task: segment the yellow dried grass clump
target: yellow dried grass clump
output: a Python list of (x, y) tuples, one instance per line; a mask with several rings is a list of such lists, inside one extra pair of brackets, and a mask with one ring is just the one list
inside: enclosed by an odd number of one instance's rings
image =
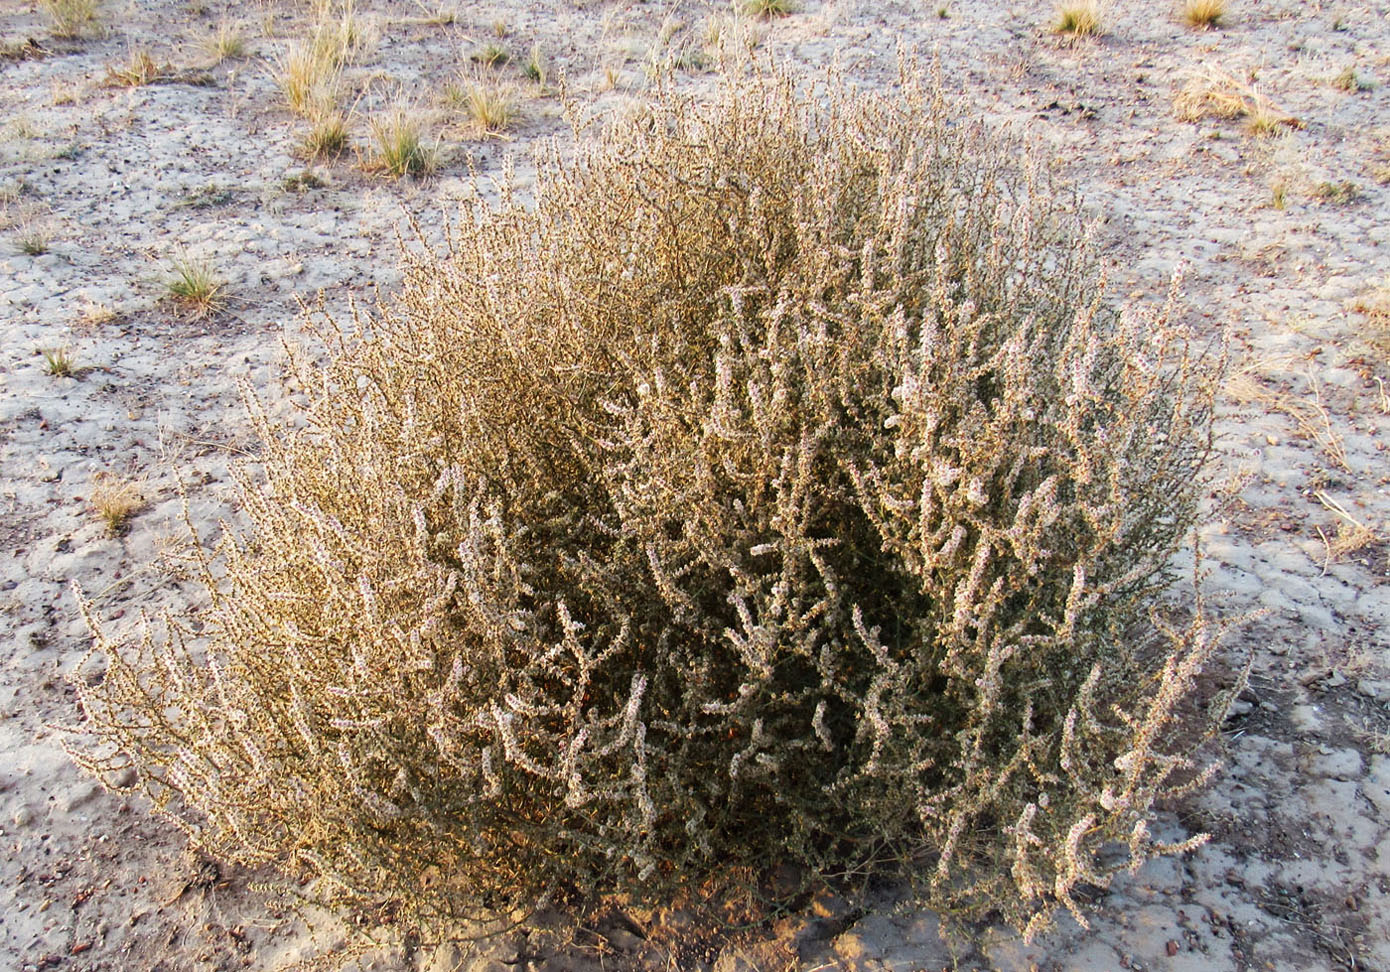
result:
[[(949, 113), (909, 65), (894, 96), (854, 90), (839, 80), (807, 93), (782, 74), (730, 79), (710, 105), (669, 94), (573, 154), (552, 143), (538, 152), (535, 198), (471, 204), (444, 252), (408, 254), (401, 294), (374, 314), (317, 324), (330, 354), (295, 356), (305, 420), (281, 427), (249, 398), (264, 456), (239, 474), (243, 524), (201, 560), (212, 609), (131, 642), (92, 623), (105, 678), (77, 680), (86, 717), (78, 758), (111, 782), (133, 762), (143, 791), (214, 855), (316, 878), (304, 891), (341, 902), (386, 902), (402, 922), (504, 912), (548, 894), (621, 890), (647, 898), (795, 864), (803, 875), (870, 873), (897, 859), (926, 899), (976, 914), (998, 906), (1034, 931), (1078, 887), (1164, 850), (1145, 829), (1151, 802), (1204, 778), (1189, 755), (1204, 727), (1181, 715), (1214, 638), (1199, 610), (1191, 627), (1155, 629), (1148, 611), (1193, 520), (1216, 380), (1163, 311), (1119, 314), (1108, 306), (1090, 238), (1049, 187), (1044, 166), (1009, 161), (1018, 148)], [(1115, 839), (1129, 846), (1128, 861), (1098, 856)]]
[(1182, 0), (1179, 11), (1181, 19), (1190, 26), (1199, 29), (1210, 29), (1218, 26), (1227, 13), (1227, 0)]
[(1103, 33), (1103, 18), (1100, 3), (1096, 0), (1062, 0), (1056, 7), (1054, 30), (1058, 33), (1070, 35), (1075, 38), (1097, 36)]

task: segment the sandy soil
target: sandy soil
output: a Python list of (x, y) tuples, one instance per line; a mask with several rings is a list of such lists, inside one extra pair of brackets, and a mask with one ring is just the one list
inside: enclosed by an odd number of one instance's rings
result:
[[(184, 543), (174, 471), (189, 485), (193, 523), (211, 533), (228, 497), (227, 464), (250, 446), (237, 383), (275, 399), (280, 336), (297, 330), (297, 302), (322, 292), (332, 309), (395, 280), (396, 236), (417, 216), (429, 237), (467, 186), (467, 159), (485, 176), (537, 137), (564, 132), (558, 101), (525, 81), (523, 55), (537, 44), (574, 99), (596, 112), (620, 111), (666, 68), (677, 85), (707, 85), (697, 53), (725, 6), (705, 2), (459, 2), (451, 24), (433, 6), (362, 0), (356, 13), (374, 42), (344, 73), (358, 98), (351, 122), (355, 150), (367, 151), (367, 119), (398, 98), (428, 112), (443, 164), (433, 179), (396, 181), (366, 171), (352, 154), (310, 166), (295, 153), (307, 125), (286, 108), (270, 67), (312, 20), (304, 4), (108, 0), (82, 38), (59, 39), (33, 2), (0, 1), (0, 640), (0, 970), (269, 969), (341, 946), (341, 931), (312, 930), (251, 888), (254, 881), (185, 852), (179, 833), (90, 781), (66, 757), (56, 728), (77, 718), (69, 674), (88, 644), (69, 589), (77, 581), (115, 623), (198, 594), (152, 565)], [(1203, 534), (1212, 590), (1224, 614), (1265, 611), (1233, 636), (1231, 659), (1253, 651), (1251, 683), (1226, 726), (1227, 768), (1210, 788), (1162, 814), (1166, 834), (1213, 833), (1204, 849), (1152, 865), (1100, 895), (1093, 931), (1069, 921), (1032, 946), (997, 928), (942, 940), (935, 915), (894, 910), (890, 899), (817, 902), (815, 912), (736, 942), (677, 953), (653, 926), (673, 916), (613, 917), (564, 948), (513, 934), (483, 947), (406, 945), (362, 959), (363, 969), (783, 968), (908, 969), (1390, 969), (1390, 463), (1390, 367), (1390, 4), (1234, 0), (1220, 30), (1186, 27), (1165, 3), (1116, 2), (1104, 8), (1105, 34), (1073, 43), (1054, 34), (1047, 4), (807, 0), (788, 18), (746, 24), (764, 49), (813, 71), (833, 57), (868, 84), (891, 77), (899, 42), (938, 53), (947, 88), (966, 110), (1025, 125), (1099, 217), (1118, 299), (1161, 294), (1180, 264), (1194, 326), (1231, 337), (1235, 360), (1223, 407), (1220, 477)], [(517, 86), (521, 120), (504, 138), (481, 138), (443, 96), (478, 47), (495, 41), (516, 55), (495, 73)], [(209, 261), (231, 301), (223, 312), (199, 319), (165, 299), (164, 281), (177, 258)], [(1255, 118), (1182, 120), (1174, 101), (1187, 84), (1220, 73), (1238, 84)], [(93, 508), (93, 493), (128, 481), (142, 499), (126, 533), (113, 537)], [(241, 26), (249, 52), (217, 63), (199, 48), (224, 18)], [(161, 69), (154, 83), (125, 87), (107, 79), (141, 50)], [(51, 374), (56, 350), (67, 354), (70, 375)]]

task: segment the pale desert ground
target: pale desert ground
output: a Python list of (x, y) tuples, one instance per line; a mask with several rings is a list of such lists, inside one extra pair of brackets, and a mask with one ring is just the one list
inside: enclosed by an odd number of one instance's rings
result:
[[(812, 74), (836, 57), (848, 75), (870, 85), (892, 77), (900, 44), (937, 57), (948, 94), (963, 111), (1021, 127), (1085, 197), (1110, 261), (1115, 300), (1160, 298), (1180, 265), (1189, 321), (1203, 337), (1229, 336), (1234, 360), (1223, 394), (1215, 485), (1202, 534), (1215, 609), (1231, 617), (1262, 609), (1229, 639), (1229, 665), (1253, 653), (1250, 685), (1224, 726), (1225, 768), (1210, 787), (1159, 814), (1165, 835), (1213, 834), (1205, 848), (1152, 864), (1099, 895), (1091, 931), (1062, 916), (1057, 929), (1028, 946), (1003, 928), (940, 937), (934, 915), (894, 910), (891, 900), (819, 901), (817, 912), (698, 950), (671, 951), (662, 914), (614, 917), (564, 944), (513, 934), (483, 946), (395, 947), (361, 959), (374, 969), (781, 969), (1390, 970), (1390, 411), (1390, 4), (1233, 0), (1218, 30), (1193, 30), (1167, 1), (1117, 0), (1102, 8), (1104, 34), (1074, 42), (1053, 32), (1050, 5), (983, 1), (804, 0), (784, 19), (728, 21), (729, 7), (709, 2), (360, 2), (355, 13), (369, 42), (344, 70), (352, 147), (338, 161), (305, 161), (298, 149), (308, 124), (285, 106), (272, 66), (309, 28), (314, 11), (290, 0), (106, 0), (80, 37), (63, 40), (34, 2), (0, 0), (0, 692), (0, 970), (270, 969), (337, 948), (343, 937), (327, 923), (313, 931), (250, 888), (251, 879), (188, 854), (178, 832), (86, 778), (65, 756), (58, 729), (79, 717), (67, 677), (89, 646), (69, 585), (77, 581), (112, 625), (200, 595), (156, 566), (184, 541), (175, 473), (188, 484), (194, 525), (211, 534), (231, 495), (227, 465), (254, 448), (237, 383), (277, 400), (282, 337), (298, 332), (298, 302), (320, 295), (337, 311), (396, 280), (397, 238), (415, 217), (429, 239), (469, 185), (468, 159), (484, 178), (541, 136), (568, 136), (554, 84), (590, 113), (622, 111), (658, 77), (694, 89), (710, 84), (707, 51), (716, 32)], [(425, 113), (441, 166), (431, 178), (396, 180), (365, 168), (369, 119), (398, 99)], [(514, 54), (490, 72), (515, 88), (519, 117), (501, 137), (483, 137), (446, 93), (488, 42)], [(205, 260), (225, 284), (226, 308), (201, 318), (167, 299), (165, 280), (177, 259)], [(1179, 93), (1203, 79), (1236, 93), (1247, 117), (1182, 119)], [(93, 507), (93, 491), (122, 482), (140, 497), (126, 531), (114, 536)], [(245, 38), (245, 54), (218, 62), (202, 45), (226, 21)], [(153, 59), (153, 83), (124, 87), (111, 75), (143, 50)], [(543, 50), (552, 82), (547, 93), (523, 74), (531, 48)]]

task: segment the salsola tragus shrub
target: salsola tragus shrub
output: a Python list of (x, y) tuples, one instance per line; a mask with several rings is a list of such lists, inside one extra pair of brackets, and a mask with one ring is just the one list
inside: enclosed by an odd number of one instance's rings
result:
[(1192, 524), (1199, 469), (1208, 452), (1212, 382), (1162, 311), (1118, 314), (1104, 302), (1097, 255), (1039, 166), (1008, 161), (1012, 147), (949, 112), (909, 76), (893, 95), (854, 92), (834, 80), (806, 94), (775, 72), (728, 85), (711, 105), (667, 96), (568, 157), (553, 145), (538, 153), (535, 193), (467, 207), (444, 252), (408, 254), (400, 295), (350, 323), (319, 322), (329, 353), (294, 357), (302, 420), (282, 427), (251, 401), (265, 452), (239, 479), (243, 521), (202, 564), (212, 604), (196, 634), (178, 617), (130, 645), (97, 633), (106, 675), (83, 689), (90, 766), (109, 775), (133, 763), (143, 792), (217, 856), (283, 867), (351, 900), (381, 894), (426, 918), (476, 904), (501, 909), (555, 889), (666, 893), (725, 868), (861, 869), (889, 857), (905, 861), (928, 899), (1029, 921), (1126, 862), (1097, 852), (1118, 839), (1136, 862), (1159, 850), (1145, 828), (1152, 800), (1200, 775), (1181, 752), (1192, 677), (1212, 646), (1201, 624), (1155, 636), (1147, 607), (1169, 581), (1165, 567)]

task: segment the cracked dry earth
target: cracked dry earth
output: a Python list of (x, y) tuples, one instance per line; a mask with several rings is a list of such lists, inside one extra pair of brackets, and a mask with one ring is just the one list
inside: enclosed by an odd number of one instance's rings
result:
[[(1047, 4), (805, 0), (785, 19), (739, 21), (720, 3), (466, 2), (447, 8), (364, 0), (355, 9), (368, 42), (345, 69), (352, 146), (338, 161), (306, 163), (297, 150), (306, 125), (286, 108), (272, 68), (315, 15), (303, 4), (106, 0), (77, 38), (61, 39), (35, 3), (0, 0), (0, 645), (0, 970), (266, 970), (342, 947), (330, 921), (312, 929), (255, 892), (252, 881), (185, 852), (179, 832), (91, 782), (65, 758), (57, 729), (78, 716), (66, 677), (87, 647), (69, 585), (78, 582), (113, 624), (199, 595), (151, 565), (184, 542), (175, 473), (188, 485), (191, 521), (207, 535), (226, 511), (228, 463), (251, 447), (238, 383), (274, 401), (282, 335), (297, 331), (297, 304), (322, 292), (331, 310), (393, 284), (398, 237), (416, 219), (428, 239), (469, 185), (468, 162), (485, 177), (538, 137), (566, 133), (558, 100), (525, 79), (520, 56), (491, 70), (516, 89), (520, 117), (504, 138), (480, 138), (449, 98), (471, 51), (496, 38), (515, 53), (538, 47), (575, 102), (598, 115), (625, 110), (657, 76), (699, 90), (713, 35), (757, 44), (811, 76), (833, 58), (863, 84), (890, 84), (900, 44), (935, 54), (947, 89), (963, 110), (1024, 127), (1098, 218), (1116, 300), (1160, 297), (1180, 266), (1190, 322), (1202, 335), (1229, 338), (1235, 360), (1223, 396), (1218, 481), (1202, 536), (1208, 589), (1223, 615), (1261, 611), (1229, 638), (1230, 669), (1251, 658), (1250, 682), (1223, 729), (1226, 767), (1208, 788), (1161, 813), (1162, 835), (1212, 834), (1205, 848), (1154, 863), (1096, 895), (1092, 930), (1067, 920), (1032, 945), (999, 928), (942, 936), (935, 915), (895, 910), (892, 900), (816, 900), (810, 913), (734, 941), (676, 953), (655, 930), (676, 916), (613, 919), (563, 947), (510, 935), (487, 945), (390, 948), (358, 959), (361, 969), (769, 969), (1390, 970), (1390, 463), (1390, 388), (1390, 4), (1233, 0), (1218, 29), (1193, 30), (1164, 2), (1118, 0), (1102, 7), (1104, 34), (1074, 41), (1054, 34)], [(442, 164), (424, 181), (386, 179), (361, 166), (370, 118), (402, 98), (425, 115)], [(225, 284), (226, 307), (200, 319), (162, 298), (177, 259), (205, 261)], [(112, 537), (93, 510), (93, 491), (128, 481), (141, 500), (127, 532)], [(243, 34), (246, 52), (218, 62), (200, 46), (225, 21)], [(1183, 97), (1203, 86), (1238, 93), (1233, 118)], [(114, 75), (145, 51), (153, 63), (151, 83), (123, 86)]]

